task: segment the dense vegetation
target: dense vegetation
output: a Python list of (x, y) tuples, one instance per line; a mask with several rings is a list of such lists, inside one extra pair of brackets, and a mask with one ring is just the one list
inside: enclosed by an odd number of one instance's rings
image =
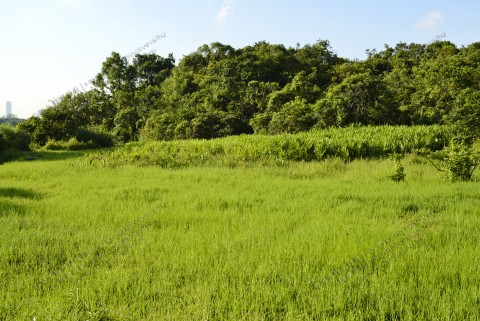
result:
[(67, 140), (74, 138), (81, 142), (107, 146), (113, 141), (124, 142), (140, 140), (165, 140), (199, 138), (215, 138), (232, 135), (255, 133), (271, 134), (304, 132), (313, 128), (342, 127), (353, 124), (370, 125), (417, 125), (452, 124), (456, 126), (458, 138), (465, 136), (466, 140), (480, 136), (480, 42), (459, 48), (449, 41), (437, 41), (427, 45), (398, 43), (395, 47), (386, 46), (382, 51), (369, 50), (366, 60), (353, 61), (337, 56), (326, 40), (314, 44), (293, 48), (263, 42), (237, 49), (220, 43), (202, 46), (196, 51), (182, 58), (176, 66), (174, 56), (163, 57), (153, 54), (138, 54), (131, 63), (116, 52), (107, 58), (92, 84), (94, 89), (85, 92), (73, 91), (42, 111), (40, 117), (32, 117), (20, 125), (21, 129), (31, 135), (33, 142), (44, 146), (49, 140)]
[(0, 164), (10, 159), (19, 151), (25, 151), (29, 149), (30, 141), (29, 135), (9, 125), (0, 124)]
[(125, 164), (153, 165), (168, 168), (174, 168), (197, 165), (220, 165), (237, 166), (247, 164), (279, 164), (290, 161), (319, 161), (331, 158), (337, 158), (347, 161), (362, 158), (383, 158), (393, 154), (404, 154), (424, 149), (435, 151), (439, 150), (448, 145), (452, 138), (452, 131), (447, 126), (379, 126), (375, 127), (352, 127), (337, 129), (319, 130), (306, 133), (273, 135), (246, 135), (208, 140), (168, 141), (141, 143), (130, 143), (119, 149), (88, 155), (89, 162), (93, 164), (106, 164), (115, 166)]
[(3, 165), (0, 176), (0, 320), (368, 320), (477, 320), (480, 307), (480, 267), (479, 226), (480, 190), (477, 183), (449, 183), (431, 166), (411, 155), (403, 160), (407, 175), (404, 183), (398, 184), (387, 178), (393, 165), (390, 160), (357, 160), (347, 163), (338, 159), (307, 163), (293, 162), (281, 166), (191, 167), (176, 170), (130, 165), (116, 167), (90, 166), (81, 160), (14, 162)]
[(14, 127), (18, 124), (24, 121), (26, 119), (23, 119), (19, 118), (14, 115), (9, 115), (11, 116), (4, 116), (0, 117), (0, 124), (3, 125), (8, 125)]

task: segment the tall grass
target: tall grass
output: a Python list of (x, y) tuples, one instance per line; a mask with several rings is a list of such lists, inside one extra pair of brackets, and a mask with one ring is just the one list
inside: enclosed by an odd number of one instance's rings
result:
[(298, 134), (286, 134), (273, 136), (255, 135), (248, 135), (209, 140), (168, 141), (141, 143), (131, 143), (122, 148), (112, 152), (93, 155), (89, 158), (92, 162), (96, 159), (106, 160), (111, 164), (125, 164), (132, 163), (144, 165), (155, 165), (168, 168), (205, 164), (237, 165), (241, 163), (275, 163), (289, 161), (307, 161), (322, 160), (335, 157), (345, 160), (351, 160), (361, 158), (382, 158), (394, 153), (404, 154), (420, 148), (428, 148), (432, 150), (438, 150), (447, 145), (451, 138), (451, 132), (448, 127), (437, 126), (397, 127), (389, 126), (379, 127), (355, 127), (331, 129)]
[(0, 320), (475, 320), (480, 310), (480, 251), (478, 235), (480, 199), (478, 182), (464, 183), (448, 183), (430, 166), (410, 156), (403, 161), (407, 175), (404, 183), (394, 183), (388, 177), (393, 163), (389, 160), (356, 160), (347, 163), (337, 158), (319, 162), (295, 162), (282, 167), (260, 165), (234, 168), (203, 166), (171, 170), (157, 167), (121, 166), (86, 166), (83, 160), (17, 162), (3, 165), (0, 179)]

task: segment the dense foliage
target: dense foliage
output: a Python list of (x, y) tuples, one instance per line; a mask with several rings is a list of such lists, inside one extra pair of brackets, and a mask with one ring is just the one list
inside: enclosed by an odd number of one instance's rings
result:
[(15, 152), (20, 151), (28, 150), (30, 142), (30, 137), (23, 132), (18, 130), (13, 127), (5, 125), (0, 124), (0, 164), (10, 159)]
[(371, 125), (412, 125), (455, 124), (459, 137), (469, 140), (480, 135), (480, 42), (459, 48), (449, 41), (437, 41), (427, 45), (398, 43), (395, 47), (385, 46), (384, 51), (367, 50), (368, 56), (364, 61), (343, 59), (337, 56), (326, 40), (314, 44), (293, 48), (261, 42), (238, 49), (219, 43), (204, 46), (184, 57), (176, 65), (172, 54), (166, 58), (153, 54), (138, 54), (131, 63), (116, 52), (107, 58), (93, 83), (93, 89), (86, 92), (72, 92), (41, 112), (41, 116), (31, 118), (22, 124), (21, 129), (31, 134), (33, 141), (44, 146), (48, 140), (68, 140), (72, 138), (86, 142), (79, 133), (92, 132), (112, 135), (119, 142), (142, 140), (162, 140), (204, 138), (208, 139), (234, 135), (254, 133), (270, 134), (303, 132), (313, 128), (344, 127), (352, 124)]
[(242, 164), (263, 163), (281, 164), (288, 161), (308, 161), (323, 160), (335, 157), (347, 161), (362, 158), (374, 158), (385, 157), (391, 154), (398, 153), (404, 154), (418, 149), (439, 150), (449, 143), (452, 137), (450, 129), (444, 126), (379, 126), (375, 127), (352, 127), (337, 129), (320, 130), (307, 133), (272, 135), (246, 135), (208, 140), (168, 141), (141, 143), (129, 143), (124, 148), (88, 155), (88, 162), (92, 164), (100, 164), (115, 165), (128, 164), (153, 165), (168, 168), (181, 167), (195, 165), (218, 165), (237, 166)]
[(0, 124), (5, 125), (12, 126), (14, 127), (23, 121), (25, 120), (17, 117), (15, 115), (11, 115), (9, 116), (4, 116), (0, 117)]
[(433, 152), (431, 151), (426, 151), (427, 157), (437, 170), (445, 173), (447, 179), (454, 181), (471, 181), (475, 170), (480, 164), (480, 142), (477, 142), (471, 146), (467, 146), (453, 142), (451, 144), (442, 150)]

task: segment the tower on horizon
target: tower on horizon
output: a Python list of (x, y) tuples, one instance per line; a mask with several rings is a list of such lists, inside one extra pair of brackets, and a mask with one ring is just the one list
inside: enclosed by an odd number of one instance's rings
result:
[(10, 117), (12, 114), (12, 105), (11, 101), (7, 101), (6, 104), (6, 117)]

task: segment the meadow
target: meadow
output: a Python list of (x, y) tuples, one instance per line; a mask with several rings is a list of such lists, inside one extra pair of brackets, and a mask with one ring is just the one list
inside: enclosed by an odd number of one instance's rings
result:
[(479, 243), (480, 203), (479, 172), (475, 173), (473, 182), (449, 182), (422, 158), (410, 153), (402, 161), (407, 174), (405, 182), (397, 183), (388, 179), (394, 163), (387, 158), (345, 160), (341, 155), (309, 162), (275, 158), (270, 162), (240, 162), (231, 167), (238, 156), (221, 161), (164, 166), (151, 164), (132, 154), (160, 143), (130, 145), (115, 151), (87, 155), (53, 152), (36, 160), (5, 163), (0, 170), (0, 320), (476, 320), (480, 314), (480, 251)]

